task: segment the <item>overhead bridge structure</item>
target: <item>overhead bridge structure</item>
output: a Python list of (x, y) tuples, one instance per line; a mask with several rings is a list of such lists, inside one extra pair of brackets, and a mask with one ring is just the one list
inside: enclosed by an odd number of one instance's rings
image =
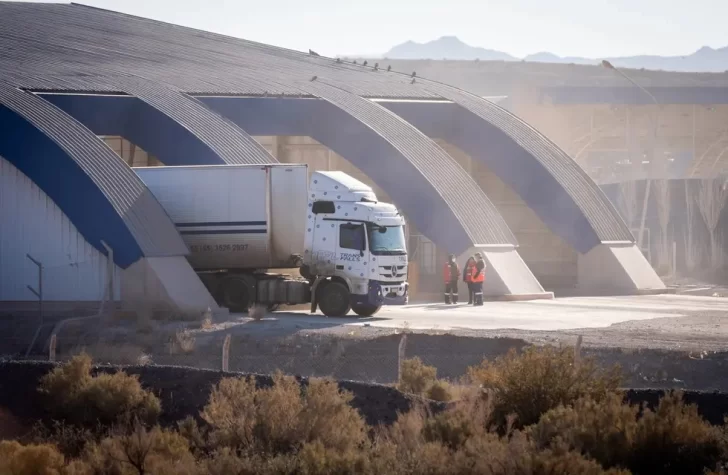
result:
[[(255, 136), (308, 136), (342, 157), (392, 198), (418, 232), (443, 251), (464, 257), (480, 249), (489, 263), (487, 293), (511, 298), (548, 297), (541, 277), (548, 274), (543, 262), (574, 267), (568, 286), (584, 293), (634, 293), (665, 288), (636, 247), (632, 235), (603, 193), (570, 157), (525, 122), (491, 102), (458, 89), (407, 73), (387, 72), (384, 65), (354, 63), (289, 50), (80, 5), (0, 2), (0, 153), (3, 184), (38, 189), (39, 203), (17, 203), (0, 189), (0, 215), (4, 245), (0, 247), (0, 301), (22, 302), (31, 298), (14, 280), (32, 279), (25, 254), (42, 254), (50, 262), (106, 260), (113, 248), (113, 273), (122, 276), (114, 294), (143, 291), (131, 282), (152, 282), (169, 302), (189, 308), (205, 308), (211, 300), (183, 259), (187, 252), (168, 217), (125, 162), (102, 141), (103, 136), (120, 136), (158, 158), (164, 165), (272, 163), (282, 158), (266, 150)], [(22, 221), (27, 213), (52, 213), (38, 204), (47, 198), (64, 224), (62, 232), (43, 220), (32, 240), (22, 231), (7, 232), (9, 219)], [(544, 235), (567, 250), (545, 261), (534, 250)], [(512, 195), (510, 206), (479, 179), (475, 167)], [(77, 244), (70, 254), (65, 244), (43, 246), (59, 232)], [(57, 300), (75, 301), (74, 291), (59, 284)], [(91, 270), (75, 277), (99, 283), (98, 276)], [(522, 239), (530, 240), (528, 257), (522, 256)], [(174, 273), (180, 283), (174, 289), (166, 279)], [(513, 202), (526, 218), (514, 219)], [(469, 156), (467, 168), (453, 150)], [(523, 229), (540, 229), (536, 239)]]

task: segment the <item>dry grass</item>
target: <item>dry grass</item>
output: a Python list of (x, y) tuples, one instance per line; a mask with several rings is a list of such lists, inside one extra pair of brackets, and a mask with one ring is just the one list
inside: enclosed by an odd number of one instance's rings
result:
[(39, 390), (46, 396), (47, 404), (57, 418), (76, 425), (89, 426), (97, 424), (110, 425), (115, 423), (125, 416), (132, 415), (148, 423), (154, 423), (161, 411), (159, 399), (150, 392), (142, 388), (137, 377), (121, 372), (110, 374), (103, 373), (96, 376), (91, 376), (92, 360), (88, 355), (82, 354), (63, 365), (56, 368), (42, 378)]
[(100, 341), (91, 345), (76, 347), (71, 350), (69, 355), (72, 358), (82, 355), (88, 355), (94, 361), (100, 364), (125, 365), (146, 365), (152, 362), (151, 356), (145, 350), (145, 348), (138, 344), (124, 343), (116, 343)]

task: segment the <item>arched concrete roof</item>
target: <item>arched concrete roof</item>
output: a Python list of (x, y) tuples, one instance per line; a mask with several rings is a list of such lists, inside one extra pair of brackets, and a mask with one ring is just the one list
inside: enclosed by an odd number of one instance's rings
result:
[[(103, 70), (128, 71), (156, 82), (167, 84), (187, 94), (304, 97), (316, 96), (302, 91), (298, 84), (314, 76), (325, 77), (333, 85), (361, 97), (372, 98), (408, 98), (436, 100), (453, 100), (465, 110), (476, 130), (487, 131), (493, 140), (486, 143), (481, 139), (471, 147), (482, 149), (483, 144), (498, 153), (488, 153), (490, 164), (497, 159), (511, 160), (511, 155), (519, 157), (512, 162), (526, 165), (522, 168), (546, 180), (525, 190), (546, 223), (557, 233), (563, 224), (569, 229), (563, 232), (578, 250), (588, 249), (599, 240), (632, 240), (606, 198), (594, 192), (595, 186), (570, 158), (532, 128), (496, 106), (456, 90), (418, 79), (413, 84), (409, 77), (383, 71), (385, 64), (376, 69), (320, 57), (131, 16), (75, 5), (25, 4), (0, 3), (0, 32), (3, 44), (12, 44), (10, 48), (0, 49), (0, 70), (21, 69), (14, 76), (17, 85), (36, 90), (91, 91), (117, 91), (111, 82), (97, 80)], [(263, 80), (256, 82), (238, 80), (242, 73), (256, 75)], [(270, 77), (278, 78), (277, 82), (268, 81)]]
[(88, 242), (102, 252), (106, 252), (101, 242), (105, 242), (113, 249), (116, 264), (124, 269), (143, 256), (152, 257), (187, 254), (187, 250), (170, 219), (153, 196), (134, 173), (116, 154), (86, 128), (54, 106), (36, 95), (19, 90), (11, 85), (0, 82), (0, 122), (5, 128), (0, 137), (0, 154), (39, 186), (69, 218)]

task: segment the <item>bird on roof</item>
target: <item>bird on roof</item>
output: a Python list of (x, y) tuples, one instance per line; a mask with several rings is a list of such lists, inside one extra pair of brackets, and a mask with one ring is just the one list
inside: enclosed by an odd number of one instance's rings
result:
[(391, 71), (391, 65), (388, 65), (387, 70), (388, 72)]
[(311, 79), (310, 81), (314, 81), (317, 80), (317, 75), (314, 75)]
[(413, 71), (411, 75), (411, 77), (414, 77), (412, 78), (416, 77), (416, 71)]
[(376, 72), (379, 68), (379, 64), (377, 63), (376, 64), (375, 62), (374, 69)]
[(368, 61), (365, 60), (362, 64), (363, 66), (367, 66), (368, 65)]
[(341, 63), (341, 58), (336, 58), (336, 63)]
[(357, 61), (355, 60), (354, 59), (353, 64), (357, 64)]
[(309, 50), (309, 54), (312, 56), (321, 56), (318, 53), (310, 49)]

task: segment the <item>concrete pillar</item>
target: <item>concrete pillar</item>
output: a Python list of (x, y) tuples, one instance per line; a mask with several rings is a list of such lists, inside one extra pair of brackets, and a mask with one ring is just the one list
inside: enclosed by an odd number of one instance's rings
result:
[(662, 293), (666, 292), (666, 286), (662, 281), (634, 243), (630, 242), (601, 243), (585, 254), (580, 254), (578, 258), (578, 273), (577, 286), (580, 294), (597, 295), (616, 295)]
[(209, 308), (215, 313), (222, 312), (215, 301), (183, 255), (170, 257), (154, 257), (144, 258), (133, 264), (122, 272), (121, 281), (121, 294), (122, 306), (128, 308), (145, 308), (187, 314), (200, 314)]

